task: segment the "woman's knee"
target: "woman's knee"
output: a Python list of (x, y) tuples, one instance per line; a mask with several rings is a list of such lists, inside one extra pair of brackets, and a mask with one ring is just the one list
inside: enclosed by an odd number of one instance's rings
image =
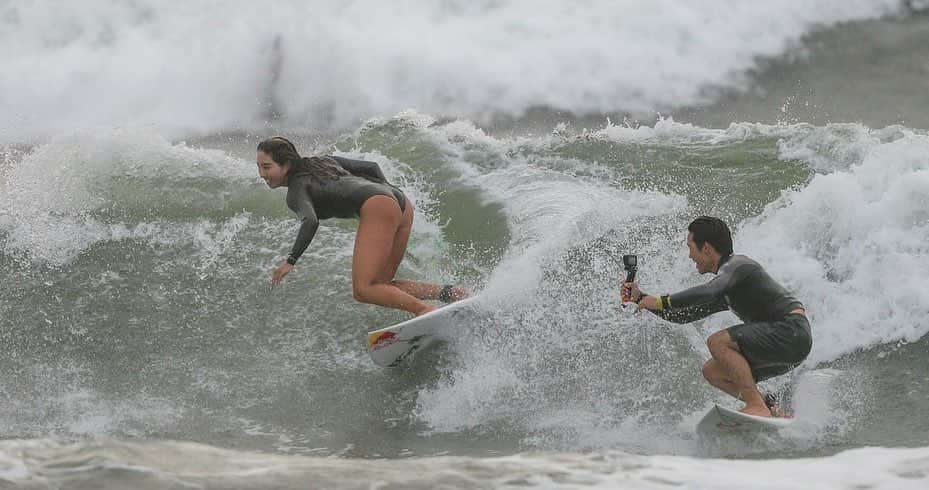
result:
[(366, 303), (370, 302), (372, 286), (374, 286), (374, 284), (370, 282), (364, 281), (366, 282), (354, 281), (352, 287), (353, 293), (353, 297), (356, 301)]

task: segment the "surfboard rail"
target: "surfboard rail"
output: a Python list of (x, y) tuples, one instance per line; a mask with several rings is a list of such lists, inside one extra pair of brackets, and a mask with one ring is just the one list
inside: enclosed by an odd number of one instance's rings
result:
[(769, 431), (782, 429), (792, 424), (795, 419), (783, 417), (762, 417), (743, 413), (716, 403), (698, 423), (698, 432), (706, 432), (716, 430), (759, 431)]

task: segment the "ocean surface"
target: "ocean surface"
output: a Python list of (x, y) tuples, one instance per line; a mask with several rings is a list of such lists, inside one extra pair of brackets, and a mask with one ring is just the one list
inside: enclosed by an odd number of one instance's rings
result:
[[(722, 1), (279, 1), (268, 6), (244, 1), (0, 2), (0, 454), (0, 488), (709, 488), (925, 489), (929, 482), (929, 4), (920, 0)], [(278, 133), (292, 139), (303, 154), (333, 154), (375, 161), (413, 200), (418, 214), (400, 277), (465, 285), (481, 293), (478, 311), (435, 348), (418, 354), (401, 369), (380, 369), (367, 358), (364, 332), (409, 318), (407, 314), (354, 302), (350, 282), (355, 220), (326, 220), (301, 262), (274, 292), (268, 287), (272, 268), (287, 254), (299, 225), (280, 190), (268, 190), (254, 164), (257, 141)], [(621, 254), (637, 253), (643, 290), (672, 291), (705, 282), (688, 258), (685, 225), (701, 213), (721, 216), (733, 227), (736, 251), (753, 257), (806, 304), (813, 328), (814, 351), (798, 370), (762, 385), (788, 395), (797, 420), (779, 433), (697, 435), (695, 425), (715, 402), (738, 406), (701, 379), (708, 334), (738, 322), (729, 312), (684, 327), (620, 307)]]

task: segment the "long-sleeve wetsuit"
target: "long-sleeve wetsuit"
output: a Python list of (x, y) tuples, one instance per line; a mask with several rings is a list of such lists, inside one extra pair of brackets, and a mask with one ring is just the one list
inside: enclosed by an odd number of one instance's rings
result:
[(652, 312), (665, 319), (677, 323), (688, 323), (708, 316), (714, 313), (730, 309), (745, 323), (764, 321), (775, 321), (783, 318), (794, 309), (804, 307), (801, 303), (771, 277), (767, 273), (757, 262), (743, 255), (731, 255), (720, 260), (717, 276), (707, 283), (672, 294), (667, 297), (668, 304), (663, 309)]
[(754, 381), (758, 382), (788, 372), (805, 360), (812, 348), (812, 339), (810, 325), (805, 315), (792, 313), (804, 306), (779, 284), (755, 261), (742, 255), (733, 255), (721, 259), (717, 277), (705, 284), (684, 290), (661, 298), (662, 309), (652, 312), (665, 319), (677, 323), (687, 323), (730, 308), (744, 323), (726, 329), (731, 339), (737, 344), (739, 352), (749, 364)]
[(386, 178), (378, 165), (373, 162), (330, 156), (330, 158), (351, 174), (332, 178), (319, 179), (307, 174), (298, 175), (289, 179), (286, 204), (303, 220), (290, 254), (294, 261), (299, 259), (315, 236), (320, 220), (331, 218), (359, 218), (361, 207), (367, 199), (376, 195), (384, 195), (396, 199), (402, 212), (406, 207), (406, 198), (402, 191), (387, 182)]

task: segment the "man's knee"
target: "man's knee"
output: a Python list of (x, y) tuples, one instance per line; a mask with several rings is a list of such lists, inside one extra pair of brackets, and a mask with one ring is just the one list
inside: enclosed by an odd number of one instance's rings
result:
[(711, 381), (715, 379), (716, 372), (715, 365), (715, 360), (711, 359), (704, 363), (702, 368), (702, 372), (703, 376), (707, 381)]
[(723, 351), (724, 350), (734, 350), (738, 351), (737, 345), (731, 337), (727, 330), (721, 330), (711, 335), (707, 340), (707, 346), (712, 355)]

